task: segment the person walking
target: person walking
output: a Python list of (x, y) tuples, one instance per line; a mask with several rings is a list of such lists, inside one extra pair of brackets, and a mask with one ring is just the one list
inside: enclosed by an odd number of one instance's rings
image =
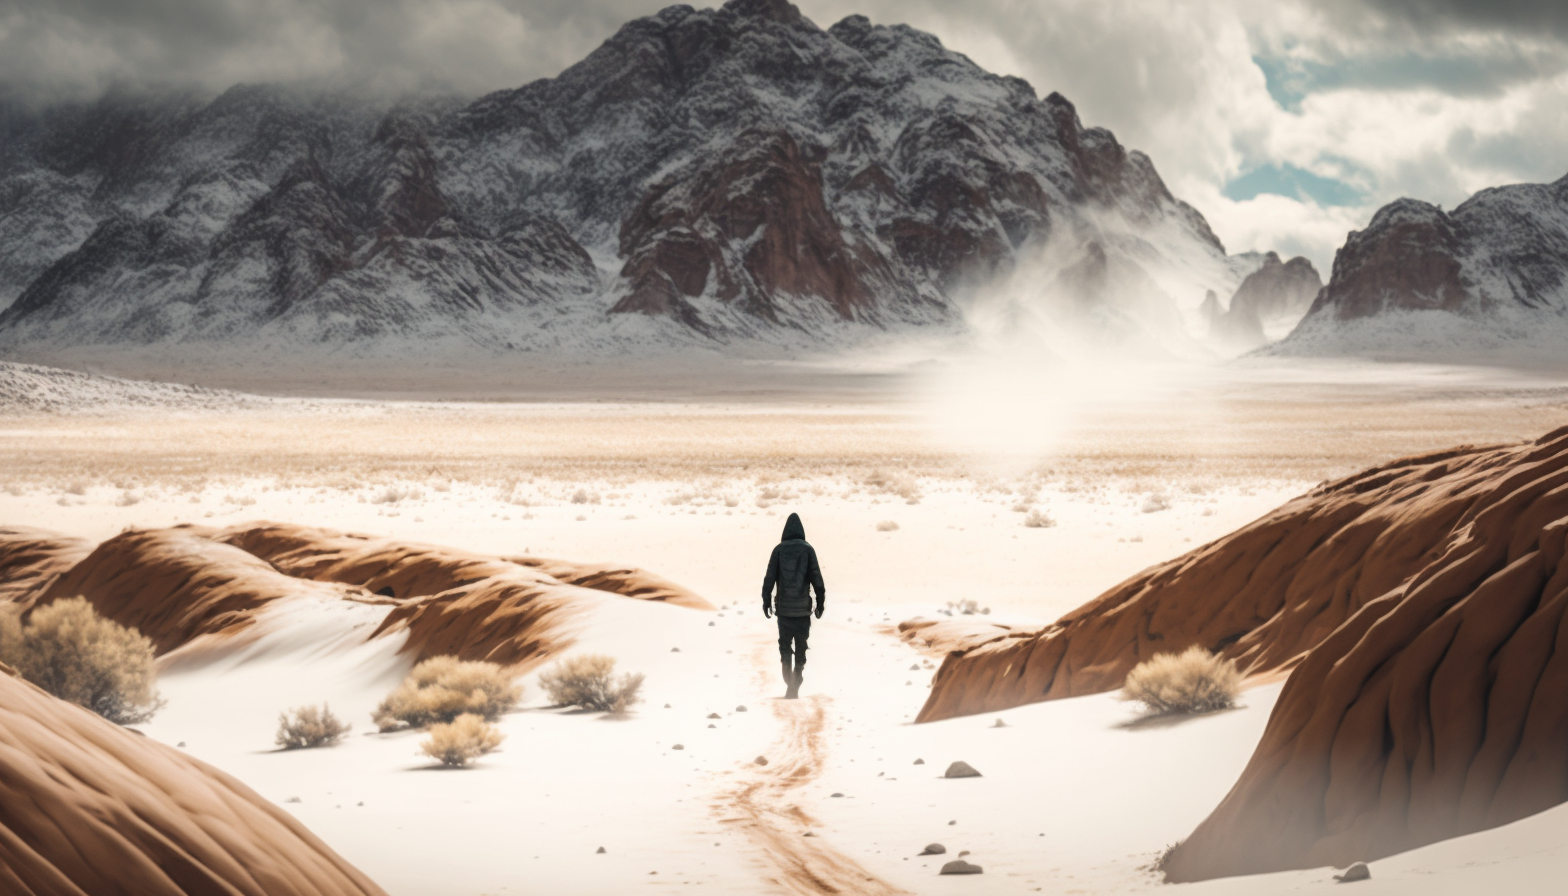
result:
[(791, 513), (786, 521), (780, 542), (772, 551), (763, 585), (762, 596), (764, 617), (776, 616), (782, 675), (787, 687), (785, 698), (796, 699), (802, 682), (812, 615), (811, 588), (816, 592), (814, 617), (821, 619), (825, 604), (825, 588), (815, 550), (805, 539), (804, 527), (797, 513)]

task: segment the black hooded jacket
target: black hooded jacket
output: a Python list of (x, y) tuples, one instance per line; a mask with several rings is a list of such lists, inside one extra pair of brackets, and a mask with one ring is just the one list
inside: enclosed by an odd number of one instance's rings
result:
[[(825, 587), (814, 549), (805, 539), (803, 526), (797, 514), (791, 513), (784, 527), (780, 544), (772, 552), (764, 582), (762, 596), (764, 609), (772, 608), (777, 615), (783, 617), (805, 617), (810, 615), (812, 608), (809, 588), (815, 588), (817, 611), (821, 612), (825, 605)], [(777, 584), (777, 600), (773, 594)]]

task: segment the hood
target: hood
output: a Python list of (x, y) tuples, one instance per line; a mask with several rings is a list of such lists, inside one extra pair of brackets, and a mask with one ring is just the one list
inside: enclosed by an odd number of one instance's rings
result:
[(804, 540), (805, 536), (802, 522), (797, 513), (791, 513), (786, 521), (780, 541), (797, 540)]

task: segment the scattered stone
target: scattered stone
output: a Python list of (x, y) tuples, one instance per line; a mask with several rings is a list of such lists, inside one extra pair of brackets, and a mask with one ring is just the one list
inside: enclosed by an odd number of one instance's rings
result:
[(664, 704), (663, 708), (671, 708), (671, 704), (667, 703), (665, 704)]
[(997, 718), (992, 728), (1001, 728), (1008, 727), (1002, 718)]
[(672, 750), (684, 750), (684, 744), (676, 744), (671, 747)]
[(963, 850), (958, 853), (958, 857), (961, 858), (970, 854), (970, 851), (966, 850)]
[(768, 759), (762, 755), (758, 755), (754, 761), (756, 765), (761, 766), (766, 766), (768, 763)]
[(919, 671), (921, 667), (917, 664), (912, 664), (909, 668), (910, 671)]
[(707, 728), (711, 729), (715, 729), (716, 727), (717, 726), (712, 723), (708, 724)]
[(845, 795), (841, 792), (835, 792), (829, 795), (832, 798), (841, 798)]
[(956, 820), (950, 820), (948, 823), (949, 827), (950, 826), (956, 825)]
[(709, 627), (713, 627), (717, 624), (713, 621), (710, 621), (708, 624)]
[(937, 842), (929, 843), (918, 855), (937, 855), (946, 853), (946, 849), (944, 845)]
[(747, 712), (748, 710), (745, 705), (737, 705), (735, 712)]
[(679, 647), (673, 647), (670, 652), (676, 653), (681, 652)]
[(363, 807), (365, 802), (361, 801), (357, 803), (357, 807)]
[(955, 761), (948, 768), (944, 774), (943, 778), (956, 778), (977, 777), (981, 776), (981, 773), (964, 761)]
[(815, 837), (814, 832), (808, 831), (803, 833), (802, 837)]
[(604, 854), (607, 852), (605, 847), (601, 846), (596, 849), (596, 854)]
[(939, 874), (944, 875), (979, 874), (984, 872), (981, 866), (968, 862), (962, 859), (956, 859), (944, 864)]
[(1371, 875), (1368, 866), (1363, 862), (1356, 862), (1351, 865), (1341, 874), (1335, 875), (1334, 879), (1340, 883), (1356, 882), (1370, 879)]
[(707, 715), (706, 718), (711, 719), (720, 719), (721, 715), (715, 712)]
[(177, 748), (186, 748), (186, 741), (181, 741), (176, 744)]
[(922, 765), (926, 763), (922, 758), (917, 758), (913, 764), (916, 765)]
[(291, 796), (285, 800), (285, 803), (302, 803), (301, 797), (295, 796)]

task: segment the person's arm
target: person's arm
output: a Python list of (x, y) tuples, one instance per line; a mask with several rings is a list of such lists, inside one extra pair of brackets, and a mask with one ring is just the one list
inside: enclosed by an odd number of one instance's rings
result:
[(815, 550), (811, 547), (809, 558), (808, 574), (809, 580), (816, 593), (816, 617), (820, 619), (825, 608), (825, 587)]
[(765, 617), (771, 617), (772, 607), (772, 598), (778, 576), (778, 552), (779, 548), (775, 546), (769, 560), (762, 589), (762, 596), (763, 612)]

